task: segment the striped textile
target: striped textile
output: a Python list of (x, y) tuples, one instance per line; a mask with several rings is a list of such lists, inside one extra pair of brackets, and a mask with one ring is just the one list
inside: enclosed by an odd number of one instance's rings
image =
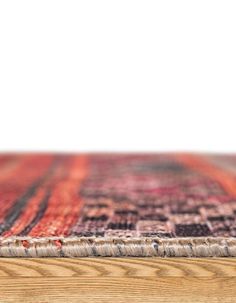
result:
[(236, 256), (236, 155), (178, 154), (44, 154), (1, 154), (0, 159), (0, 256), (89, 256), (93, 255), (114, 256), (134, 255), (139, 256), (212, 256)]

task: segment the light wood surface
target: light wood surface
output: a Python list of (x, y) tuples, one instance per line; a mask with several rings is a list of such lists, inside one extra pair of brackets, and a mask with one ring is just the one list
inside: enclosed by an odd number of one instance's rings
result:
[(107, 303), (127, 303), (143, 302), (147, 303), (155, 302), (188, 303), (216, 302), (227, 303), (236, 302), (236, 258), (209, 258), (205, 259), (169, 258), (79, 258), (75, 259), (59, 258), (22, 259), (18, 258), (0, 258), (0, 303), (16, 302), (35, 303), (61, 302), (66, 303)]

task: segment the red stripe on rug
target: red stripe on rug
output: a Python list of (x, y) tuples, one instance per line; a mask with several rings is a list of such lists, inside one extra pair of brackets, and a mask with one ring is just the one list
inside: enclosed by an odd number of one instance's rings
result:
[(190, 167), (196, 171), (211, 178), (211, 179), (216, 181), (220, 183), (222, 187), (226, 190), (226, 192), (234, 197), (236, 197), (236, 179), (234, 175), (228, 172), (227, 172), (211, 163), (208, 162), (207, 159), (200, 155), (182, 154), (180, 155), (176, 155), (176, 159), (185, 165), (186, 165)]
[(49, 166), (52, 161), (53, 157), (48, 155), (39, 156), (37, 155), (30, 156), (28, 155), (24, 155), (21, 162), (3, 178), (0, 181), (0, 223), (3, 222), (4, 218), (6, 214), (11, 208), (16, 200), (21, 197), (30, 186), (34, 182), (44, 174), (47, 170)]
[(68, 167), (66, 165), (65, 161), (61, 160), (59, 165), (56, 168), (51, 177), (49, 174), (48, 178), (46, 178), (45, 182), (41, 185), (36, 193), (29, 201), (26, 208), (23, 210), (21, 215), (14, 224), (10, 230), (5, 232), (2, 236), (7, 237), (20, 234), (22, 230), (24, 230), (26, 226), (32, 222), (37, 215), (39, 211), (40, 205), (43, 200), (47, 194), (48, 191), (54, 186), (57, 181), (62, 179), (65, 175), (65, 171)]
[(77, 221), (82, 204), (82, 200), (79, 196), (79, 190), (81, 182), (83, 181), (87, 174), (88, 166), (88, 159), (86, 155), (81, 155), (72, 157), (72, 163), (68, 169), (69, 173), (68, 177), (64, 180), (59, 181), (52, 190), (51, 195), (49, 199), (48, 206), (42, 219), (34, 227), (28, 235), (32, 237), (55, 236), (67, 235), (70, 229), (75, 223)]

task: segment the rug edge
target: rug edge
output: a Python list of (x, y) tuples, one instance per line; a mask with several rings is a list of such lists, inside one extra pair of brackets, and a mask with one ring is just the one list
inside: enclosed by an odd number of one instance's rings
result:
[(187, 257), (236, 257), (236, 238), (218, 237), (180, 238), (169, 238), (147, 237), (140, 238), (98, 237), (47, 237), (35, 238), (27, 237), (14, 237), (4, 238), (0, 237), (0, 257), (100, 257)]

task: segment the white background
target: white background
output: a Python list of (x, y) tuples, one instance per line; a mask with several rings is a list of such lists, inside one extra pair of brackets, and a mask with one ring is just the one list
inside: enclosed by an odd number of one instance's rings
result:
[(23, 0), (12, 1), (0, 1), (0, 151), (22, 151), (27, 150), (60, 151), (201, 151), (236, 152), (236, 1), (199, 0), (195, 1), (147, 1), (112, 0), (78, 1)]

